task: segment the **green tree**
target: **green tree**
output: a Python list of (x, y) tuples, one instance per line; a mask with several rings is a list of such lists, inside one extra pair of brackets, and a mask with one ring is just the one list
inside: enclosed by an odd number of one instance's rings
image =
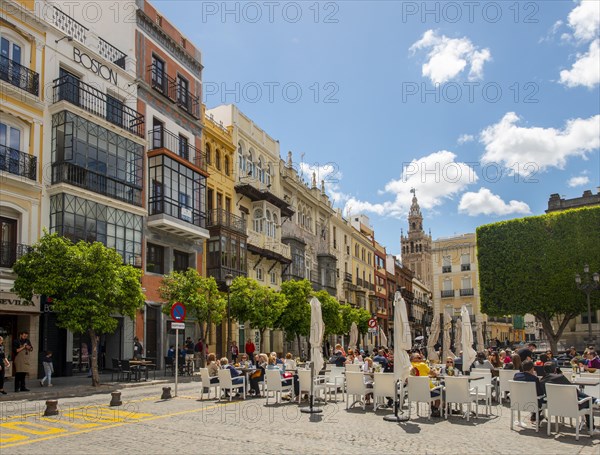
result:
[[(540, 321), (553, 350), (557, 353), (557, 343), (570, 320), (587, 311), (586, 296), (576, 288), (574, 276), (587, 262), (594, 271), (600, 268), (600, 207), (595, 207), (549, 213), (545, 215), (512, 220), (482, 226), (477, 229), (477, 244), (482, 312), (492, 316), (503, 316), (509, 314), (532, 314)], [(592, 301), (592, 308), (597, 309), (600, 305), (597, 292)]]
[(56, 234), (45, 234), (33, 247), (32, 251), (23, 256), (14, 264), (13, 269), (17, 275), (14, 285), (14, 291), (22, 298), (31, 299), (34, 293), (53, 297), (53, 309), (57, 315), (57, 325), (76, 333), (88, 333), (92, 347), (92, 386), (99, 386), (97, 336), (104, 333), (113, 333), (118, 326), (117, 313), (135, 319), (136, 310), (142, 307), (145, 299), (140, 285), (141, 271), (129, 265), (124, 265), (122, 256), (113, 249), (109, 249), (99, 242), (90, 243), (82, 241), (74, 244), (69, 240)]
[(342, 319), (341, 306), (338, 301), (325, 290), (321, 290), (313, 293), (313, 294), (321, 303), (322, 316), (325, 327), (325, 336), (339, 334), (343, 333), (344, 328)]
[(227, 300), (219, 290), (214, 277), (202, 277), (196, 269), (189, 268), (183, 272), (173, 271), (163, 278), (159, 291), (161, 298), (167, 302), (162, 309), (164, 314), (169, 314), (172, 306), (176, 301), (184, 304), (188, 313), (195, 318), (200, 327), (203, 337), (207, 332), (211, 323), (219, 324), (225, 315), (227, 304)]
[(307, 280), (297, 280), (284, 281), (281, 285), (281, 292), (286, 298), (287, 304), (277, 324), (280, 328), (284, 329), (288, 342), (296, 338), (298, 345), (298, 349), (300, 349), (300, 336), (309, 336), (311, 311), (309, 301), (312, 294), (312, 288), (311, 283)]
[(237, 277), (233, 282), (230, 290), (231, 314), (240, 322), (247, 322), (255, 329), (259, 330), (260, 334), (260, 350), (264, 350), (264, 333), (268, 328), (272, 329), (279, 328), (277, 324), (287, 304), (286, 296), (266, 286), (262, 286), (252, 279), (244, 277)]

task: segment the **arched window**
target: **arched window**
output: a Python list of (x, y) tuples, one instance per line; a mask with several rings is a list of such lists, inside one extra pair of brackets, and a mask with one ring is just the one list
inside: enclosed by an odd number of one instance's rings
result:
[(218, 149), (216, 149), (215, 154), (215, 166), (217, 170), (221, 170), (221, 159), (220, 150)]
[(266, 172), (266, 179), (265, 181), (266, 185), (271, 185), (271, 181), (272, 169), (270, 163), (267, 167)]
[(278, 226), (278, 218), (276, 214), (274, 212), (273, 215), (273, 235), (274, 239), (276, 237), (276, 233)]
[(206, 151), (206, 161), (209, 166), (211, 163), (211, 158), (212, 160), (211, 153), (211, 149), (210, 144), (207, 143), (205, 147)]
[(226, 175), (229, 176), (230, 174), (230, 163), (229, 156), (226, 155), (224, 158), (224, 170)]
[(266, 210), (266, 223), (265, 221), (266, 227), (265, 225), (266, 231), (266, 235), (270, 237), (274, 237), (274, 230), (272, 218), (270, 210)]
[(259, 232), (263, 232), (263, 211), (260, 209), (255, 209), (253, 215), (253, 227), (254, 231)]
[(241, 177), (245, 176), (246, 166), (246, 159), (244, 155), (243, 148), (241, 143), (238, 143), (238, 161), (239, 177)]
[(258, 158), (257, 167), (257, 175), (259, 182), (264, 183), (264, 175), (262, 161), (262, 157), (260, 157)]
[(246, 175), (248, 176), (255, 177), (255, 165), (253, 159), (253, 152), (254, 151), (250, 150), (248, 156), (248, 158), (246, 166)]

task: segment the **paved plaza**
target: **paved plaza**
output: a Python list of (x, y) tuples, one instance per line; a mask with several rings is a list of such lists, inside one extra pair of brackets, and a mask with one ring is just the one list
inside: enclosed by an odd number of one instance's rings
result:
[(236, 400), (231, 403), (207, 398), (199, 402), (199, 382), (180, 384), (178, 397), (168, 400), (160, 400), (163, 384), (152, 384), (140, 387), (122, 389), (123, 404), (118, 407), (109, 407), (110, 392), (83, 397), (59, 398), (60, 415), (44, 418), (45, 400), (0, 401), (0, 454), (142, 453), (146, 454), (181, 453), (361, 453), (432, 453), (572, 454), (600, 454), (600, 437), (591, 438), (584, 432), (576, 442), (572, 427), (560, 426), (561, 433), (547, 437), (545, 422), (537, 435), (533, 429), (510, 430), (510, 410), (505, 406), (493, 406), (492, 416), (481, 416), (468, 422), (457, 415), (448, 419), (417, 417), (413, 410), (411, 421), (400, 424), (384, 421), (383, 416), (391, 412), (383, 409), (374, 414), (370, 406), (365, 413), (360, 407), (347, 411), (344, 402), (328, 403), (320, 415), (300, 414), (298, 404), (287, 403), (266, 406), (265, 399)]

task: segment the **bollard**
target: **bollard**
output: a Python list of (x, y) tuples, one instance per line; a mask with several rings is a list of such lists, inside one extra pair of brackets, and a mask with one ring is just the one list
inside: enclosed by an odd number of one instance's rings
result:
[(118, 406), (122, 405), (121, 396), (121, 392), (117, 392), (119, 391), (115, 392), (111, 392), (111, 400), (109, 406)]
[(171, 393), (171, 387), (163, 387), (163, 392), (161, 398), (161, 399), (165, 400), (166, 399), (170, 399), (172, 398)]
[(58, 404), (58, 400), (47, 400), (46, 403), (46, 408), (44, 412), (44, 416), (52, 416), (60, 414), (57, 408)]

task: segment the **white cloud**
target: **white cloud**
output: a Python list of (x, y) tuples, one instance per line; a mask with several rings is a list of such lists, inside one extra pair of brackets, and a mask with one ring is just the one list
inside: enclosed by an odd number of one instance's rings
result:
[(420, 40), (412, 44), (409, 50), (412, 54), (419, 50), (424, 49), (428, 51), (428, 61), (422, 65), (422, 75), (429, 78), (434, 83), (444, 83), (458, 76), (470, 64), (468, 76), (469, 80), (481, 79), (483, 75), (483, 67), (486, 62), (491, 60), (491, 54), (488, 48), (479, 50), (467, 37), (459, 38), (450, 38), (444, 35), (440, 35), (435, 31), (430, 29), (424, 33)]
[(600, 2), (597, 0), (584, 0), (568, 14), (568, 24), (574, 31), (574, 37), (582, 41), (587, 41), (595, 39), (597, 37), (600, 30)]
[(597, 39), (590, 44), (588, 52), (584, 54), (578, 54), (578, 58), (570, 70), (562, 70), (560, 73), (560, 82), (569, 87), (584, 86), (591, 89), (600, 83), (600, 39)]
[(460, 201), (458, 209), (460, 213), (465, 213), (470, 216), (487, 215), (503, 216), (510, 214), (527, 214), (531, 213), (529, 206), (524, 202), (512, 200), (507, 204), (499, 196), (494, 194), (488, 189), (481, 187), (478, 192), (468, 192), (463, 194)]
[(474, 140), (474, 136), (469, 134), (462, 134), (458, 139), (458, 144), (462, 144), (473, 141)]
[(478, 182), (478, 177), (473, 169), (466, 163), (456, 161), (456, 155), (450, 151), (442, 150), (404, 164), (400, 178), (396, 180), (391, 180), (385, 185), (383, 193), (393, 195), (393, 199), (380, 203), (374, 203), (359, 200), (353, 197), (346, 202), (344, 212), (358, 213), (367, 212), (395, 217), (401, 217), (405, 216), (411, 204), (412, 198), (411, 189), (415, 187), (420, 206), (424, 209), (431, 209), (442, 204), (464, 190), (469, 185)]
[(324, 181), (326, 195), (327, 193), (334, 205), (337, 205), (344, 202), (349, 199), (349, 195), (342, 192), (340, 186), (340, 182), (343, 176), (337, 164), (332, 162), (321, 165), (317, 164), (313, 165), (304, 162), (300, 162), (298, 171), (308, 185), (312, 186), (313, 173), (314, 173), (317, 186), (320, 190), (321, 186), (321, 181)]
[(570, 179), (569, 179), (567, 183), (569, 187), (574, 187), (581, 186), (589, 184), (590, 180), (588, 176), (577, 176)]
[(485, 151), (481, 159), (484, 164), (493, 163), (499, 163), (516, 172), (527, 170), (543, 170), (548, 167), (563, 168), (569, 157), (580, 156), (585, 158), (587, 153), (600, 147), (600, 114), (586, 119), (579, 118), (566, 121), (565, 127), (561, 130), (553, 128), (529, 127), (531, 128), (516, 126), (520, 118), (513, 112), (508, 112), (499, 122), (484, 129), (480, 135), (480, 140), (485, 146)]

